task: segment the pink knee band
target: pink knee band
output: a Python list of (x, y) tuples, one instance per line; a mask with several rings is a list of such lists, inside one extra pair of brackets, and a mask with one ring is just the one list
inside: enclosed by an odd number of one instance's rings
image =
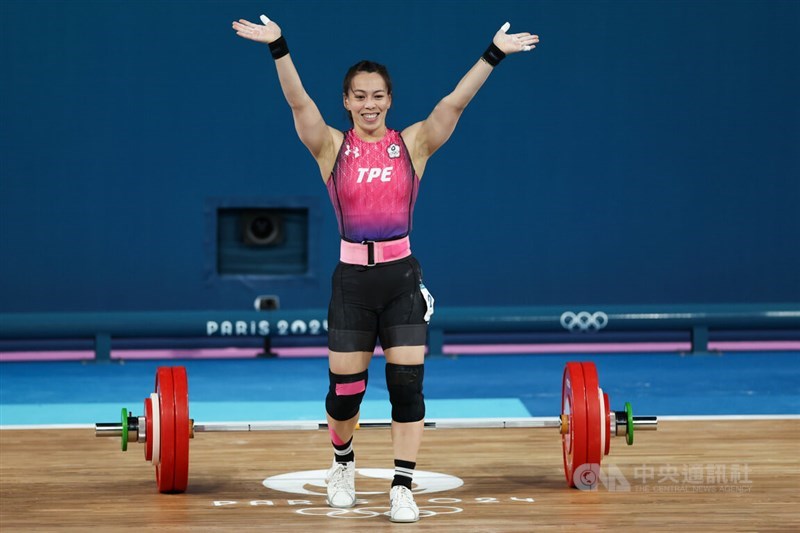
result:
[(343, 396), (354, 395), (359, 394), (365, 392), (366, 386), (366, 382), (364, 379), (350, 383), (337, 383), (335, 387), (335, 391), (337, 396)]

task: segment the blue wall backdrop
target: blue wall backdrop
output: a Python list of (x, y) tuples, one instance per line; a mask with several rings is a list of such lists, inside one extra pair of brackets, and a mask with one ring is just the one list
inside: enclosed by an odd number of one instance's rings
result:
[[(230, 21), (267, 14), (282, 26), (307, 89), (331, 125), (348, 127), (341, 105), (341, 79), (348, 66), (365, 57), (388, 64), (396, 85), (389, 125), (399, 129), (424, 118), (478, 58), (499, 26), (508, 19), (515, 31), (535, 31), (543, 40), (534, 52), (511, 57), (498, 68), (470, 106), (449, 143), (432, 160), (423, 179), (412, 242), (425, 271), (426, 283), (442, 305), (654, 304), (658, 303), (800, 302), (800, 1), (375, 1), (24, 1), (0, 2), (2, 81), (0, 85), (0, 311), (148, 310), (249, 308), (256, 294), (277, 294), (284, 308), (325, 307), (338, 250), (335, 222), (315, 163), (297, 138), (266, 47), (235, 37)], [(308, 273), (301, 276), (225, 276), (217, 274), (216, 209), (263, 207), (307, 208), (309, 231)]]

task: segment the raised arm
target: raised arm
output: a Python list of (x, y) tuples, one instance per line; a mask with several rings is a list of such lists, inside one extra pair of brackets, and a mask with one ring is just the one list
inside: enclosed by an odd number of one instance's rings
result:
[(418, 175), (422, 176), (428, 158), (450, 138), (463, 111), (488, 78), (495, 66), (507, 55), (517, 52), (532, 50), (539, 41), (538, 36), (526, 32), (514, 34), (509, 34), (510, 23), (506, 22), (495, 35), (489, 48), (460, 81), (452, 92), (443, 98), (425, 120), (412, 125), (402, 133), (406, 144), (412, 147), (412, 160)]
[(296, 130), (300, 139), (318, 162), (323, 179), (327, 179), (331, 172), (336, 155), (336, 143), (341, 144), (342, 133), (326, 124), (317, 106), (306, 92), (290, 55), (279, 26), (264, 15), (260, 15), (263, 24), (255, 24), (243, 19), (232, 23), (232, 27), (240, 37), (269, 45), (273, 55), (279, 80), (284, 96), (292, 111)]

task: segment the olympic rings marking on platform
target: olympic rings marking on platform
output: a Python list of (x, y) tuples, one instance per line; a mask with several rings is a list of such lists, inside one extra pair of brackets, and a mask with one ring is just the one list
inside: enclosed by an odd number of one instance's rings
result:
[[(310, 470), (308, 471), (291, 472), (275, 475), (263, 480), (262, 484), (269, 489), (297, 494), (325, 496), (327, 470)], [(414, 477), (415, 486), (414, 495), (450, 491), (463, 486), (463, 479), (447, 474), (420, 470), (416, 470)], [(394, 470), (379, 468), (356, 468), (356, 477), (391, 481), (394, 476)], [(360, 496), (368, 496), (388, 493), (388, 483), (387, 490), (383, 492), (356, 492)]]
[(602, 311), (598, 311), (594, 313), (583, 311), (576, 313), (569, 311), (562, 313), (560, 319), (561, 325), (566, 329), (572, 331), (578, 330), (583, 331), (587, 331), (591, 330), (598, 331), (606, 327), (609, 321), (608, 315)]
[[(375, 518), (383, 515), (388, 516), (389, 512), (389, 507), (366, 507), (347, 509), (335, 509), (328, 507), (314, 507), (296, 510), (298, 514), (314, 516), (326, 516), (332, 518), (352, 519)], [(433, 506), (429, 507), (419, 507), (420, 514), (420, 518), (429, 517), (447, 514), (454, 514), (463, 512), (462, 508), (447, 506)]]

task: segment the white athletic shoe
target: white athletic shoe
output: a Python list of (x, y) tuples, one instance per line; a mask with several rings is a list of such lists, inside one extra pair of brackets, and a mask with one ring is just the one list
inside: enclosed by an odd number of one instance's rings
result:
[(390, 497), (391, 508), (389, 517), (391, 522), (403, 522), (401, 523), (415, 522), (419, 520), (419, 510), (416, 504), (411, 490), (404, 486), (395, 486), (391, 488)]
[(329, 506), (336, 508), (350, 508), (354, 506), (356, 502), (355, 484), (355, 467), (354, 462), (340, 463), (334, 462), (332, 466), (327, 473), (326, 479), (327, 487), (327, 502)]

